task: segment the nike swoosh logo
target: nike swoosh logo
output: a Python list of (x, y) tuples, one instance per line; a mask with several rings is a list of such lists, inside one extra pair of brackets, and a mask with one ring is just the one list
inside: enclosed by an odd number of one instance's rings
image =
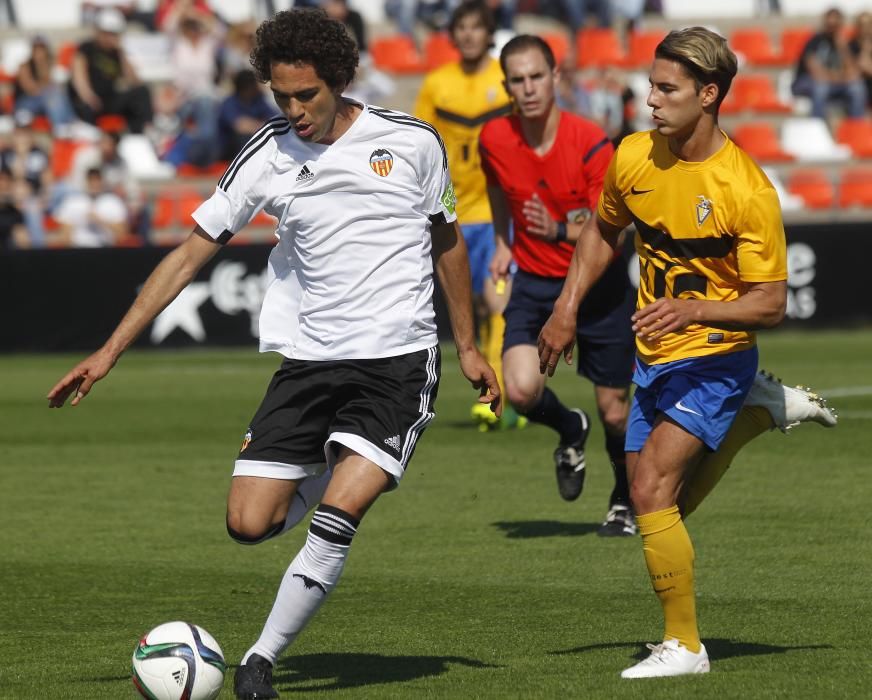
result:
[(675, 404), (675, 408), (683, 412), (693, 414), (702, 417), (702, 415), (698, 412), (683, 405), (680, 400)]
[(641, 190), (637, 189), (634, 185), (631, 188), (631, 194), (636, 195), (648, 193), (654, 191), (654, 188), (650, 189)]

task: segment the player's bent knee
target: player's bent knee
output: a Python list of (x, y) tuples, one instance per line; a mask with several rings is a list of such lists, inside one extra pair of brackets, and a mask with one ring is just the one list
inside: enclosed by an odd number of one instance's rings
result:
[(226, 528), (229, 536), (239, 544), (250, 545), (258, 544), (281, 533), (284, 526), (284, 522), (274, 523), (264, 526), (258, 527), (248, 523), (243, 523), (240, 517), (232, 517), (229, 513), (226, 520)]

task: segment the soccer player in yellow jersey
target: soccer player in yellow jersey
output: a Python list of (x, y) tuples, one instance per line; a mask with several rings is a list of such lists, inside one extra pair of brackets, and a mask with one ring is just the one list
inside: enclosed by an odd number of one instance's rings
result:
[[(784, 317), (786, 302), (786, 247), (777, 194), (764, 174), (717, 126), (718, 109), (737, 70), (736, 58), (723, 38), (707, 29), (696, 27), (670, 32), (657, 48), (651, 71), (649, 101), (656, 129), (624, 138), (611, 162), (596, 215), (583, 227), (564, 288), (539, 339), (540, 370), (552, 375), (561, 354), (571, 362), (578, 305), (611, 260), (620, 231), (634, 223), (641, 270), (637, 310), (632, 319), (637, 341), (636, 389), (627, 432), (627, 469), (647, 567), (666, 619), (663, 643), (650, 646), (651, 656), (622, 672), (624, 679), (708, 672), (709, 660), (697, 628), (693, 582), (693, 548), (682, 519), (712, 488), (740, 446), (764, 430), (802, 419), (833, 425), (836, 419), (816, 398), (757, 376), (755, 329), (776, 326)], [(767, 395), (745, 401), (753, 385)]]
[[(469, 253), (476, 313), (480, 321), (480, 335), (483, 353), (494, 368), (502, 386), (501, 355), (505, 323), (502, 314), (508, 299), (508, 291), (505, 281), (498, 286), (490, 278), (488, 267), (495, 248), (495, 240), (485, 178), (480, 166), (478, 138), (482, 127), (489, 119), (511, 113), (510, 100), (502, 84), (503, 74), (498, 61), (490, 55), (497, 23), (485, 0), (467, 0), (454, 9), (449, 24), (449, 32), (461, 59), (445, 65), (426, 75), (415, 105), (415, 115), (436, 127), (447, 148), (457, 200), (456, 210)], [(496, 424), (496, 418), (488, 406), (476, 407), (472, 411), (483, 427)], [(505, 406), (502, 418), (502, 427), (513, 427), (525, 419)]]

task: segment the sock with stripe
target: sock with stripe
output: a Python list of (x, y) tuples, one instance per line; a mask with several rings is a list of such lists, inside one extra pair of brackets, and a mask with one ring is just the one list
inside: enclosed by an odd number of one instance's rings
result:
[(552, 390), (545, 386), (539, 402), (530, 411), (523, 413), (530, 421), (547, 425), (559, 433), (561, 444), (573, 444), (581, 438), (581, 426), (578, 414), (570, 410), (562, 404)]
[(698, 653), (701, 645), (698, 631), (695, 606), (693, 565), (694, 555), (692, 544), (682, 520), (677, 506), (635, 517), (643, 540), (643, 552), (653, 588), (663, 608), (665, 623), (664, 639), (674, 638), (693, 653)]
[(360, 522), (340, 509), (322, 504), (316, 510), (309, 528), (306, 543), (288, 568), (280, 585), (274, 604), (258, 640), (243, 657), (243, 664), (255, 653), (274, 664), (283, 651), (290, 645), (318, 610), (326, 597), (336, 585), (344, 567), (352, 539)]
[(686, 489), (686, 495), (681, 509), (684, 519), (695, 511), (705, 497), (710, 493), (726, 472), (739, 450), (752, 440), (773, 427), (773, 420), (766, 408), (758, 406), (743, 406), (717, 451), (706, 454), (697, 466)]

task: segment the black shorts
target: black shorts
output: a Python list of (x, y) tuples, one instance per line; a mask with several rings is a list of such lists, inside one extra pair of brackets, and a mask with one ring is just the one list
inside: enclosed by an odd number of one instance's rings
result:
[(417, 352), (380, 359), (313, 361), (285, 359), (273, 378), (244, 438), (233, 476), (254, 476), (282, 479), (299, 479), (322, 473), (327, 466), (333, 467), (341, 446), (345, 446), (381, 467), (397, 483), (401, 479), (421, 434), (434, 417), (434, 404), (438, 388), (441, 362), (439, 348), (434, 347)]
[[(585, 299), (579, 310), (577, 326), (577, 341), (574, 358), (578, 373), (598, 386), (615, 387), (628, 387), (631, 383), (635, 357), (635, 339), (632, 329), (631, 317), (635, 309), (636, 292), (629, 280), (624, 260), (618, 260), (610, 266)], [(506, 323), (503, 352), (516, 345), (538, 345), (538, 335), (550, 316), (564, 283), (564, 278), (549, 278), (518, 271), (513, 278), (511, 295), (504, 313)]]

